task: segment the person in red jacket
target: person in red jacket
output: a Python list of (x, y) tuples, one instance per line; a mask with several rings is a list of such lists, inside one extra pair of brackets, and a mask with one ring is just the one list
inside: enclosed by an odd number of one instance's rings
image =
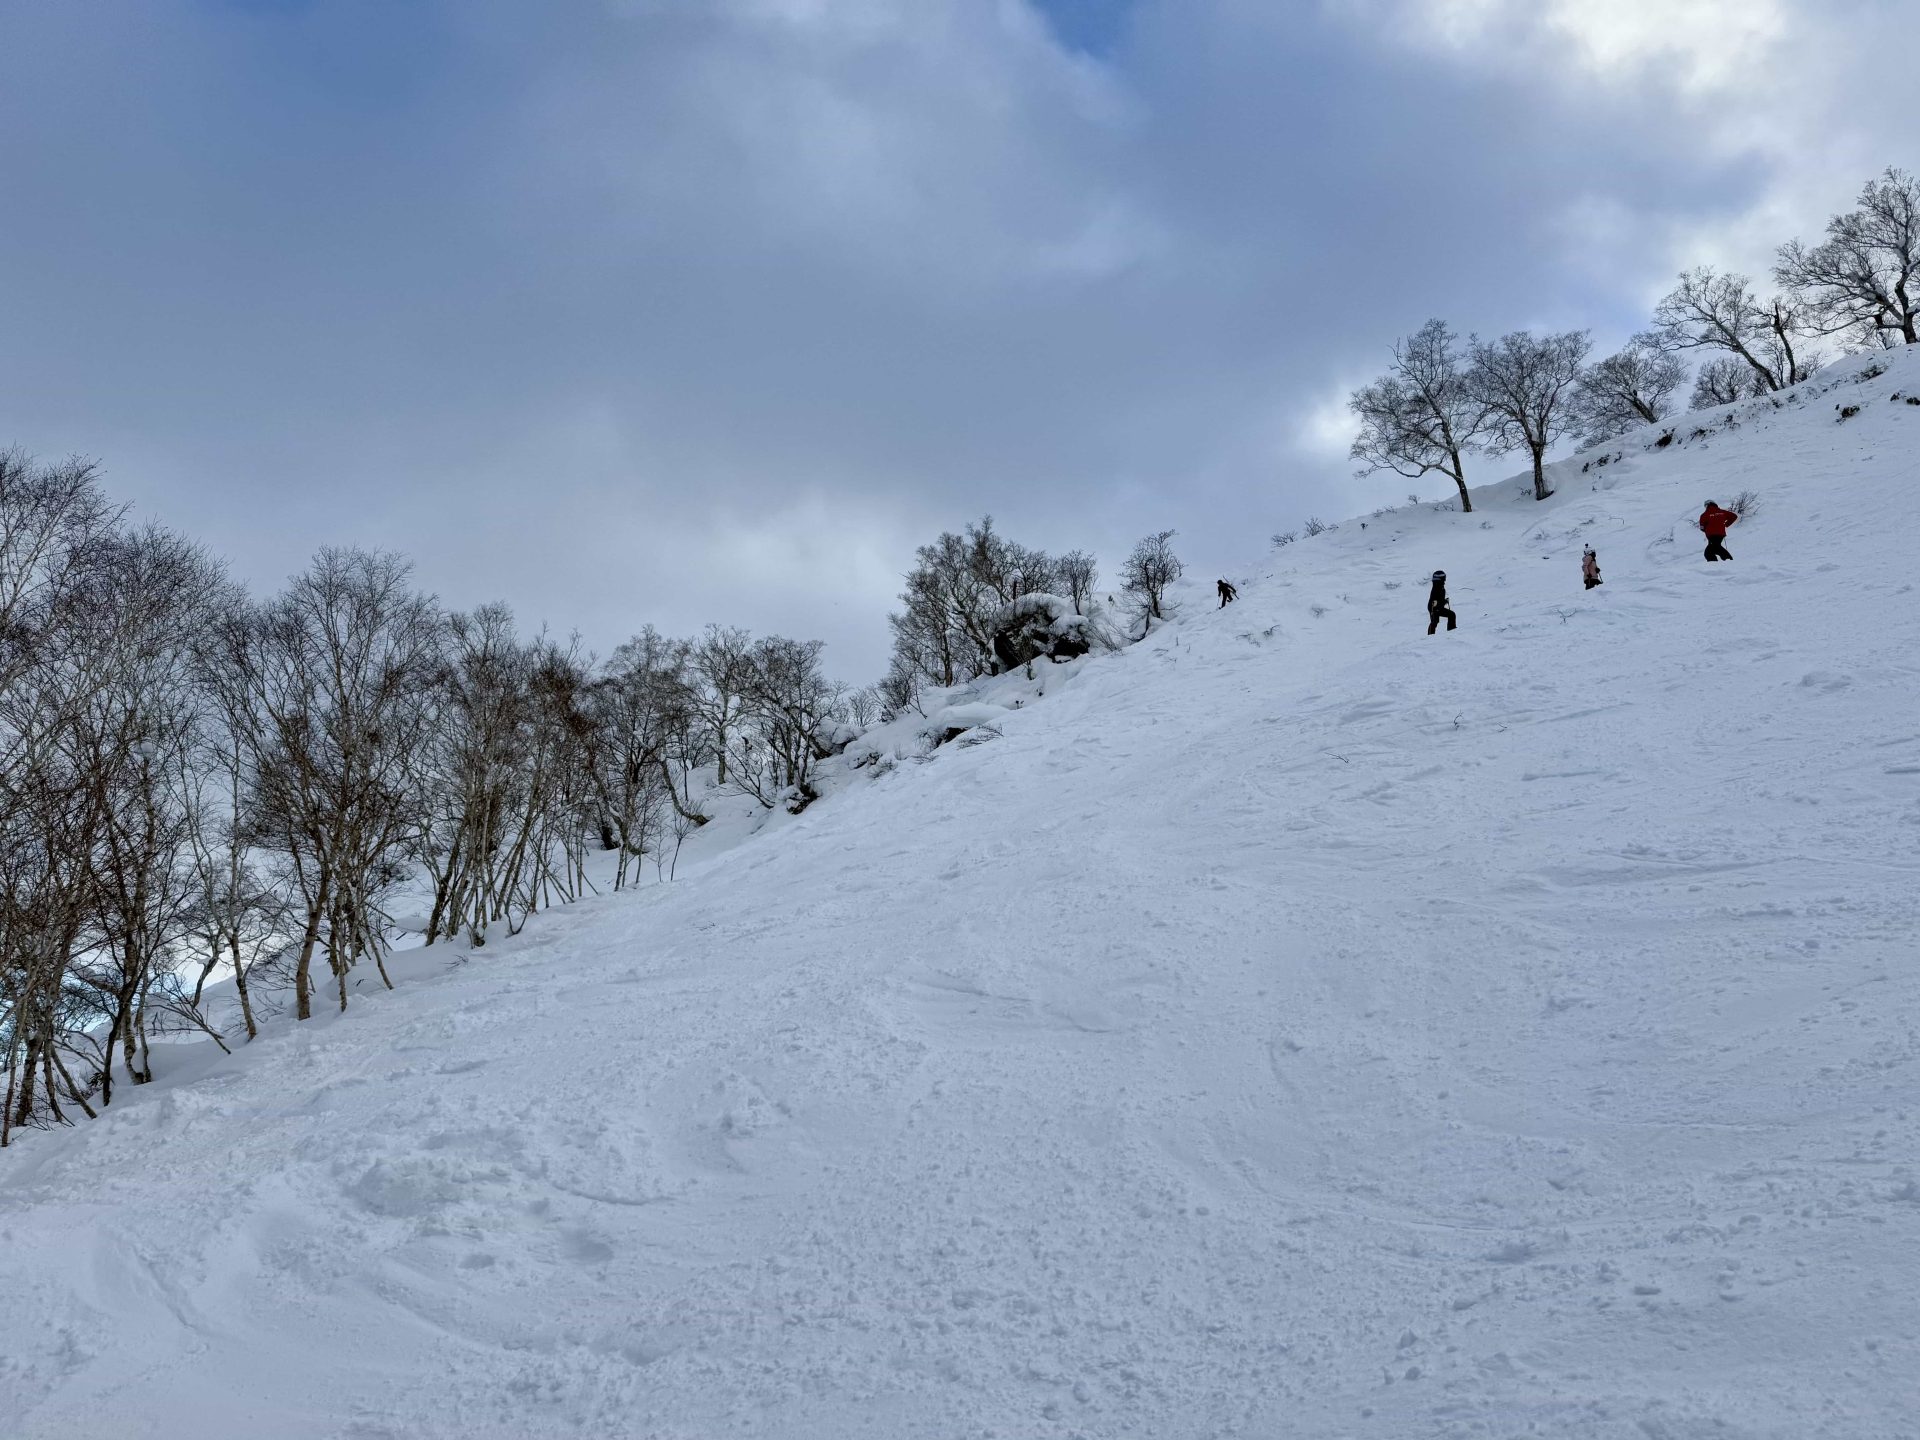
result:
[(1704, 556), (1707, 561), (1729, 560), (1733, 558), (1725, 548), (1723, 542), (1728, 528), (1739, 520), (1739, 514), (1722, 508), (1709, 499), (1697, 523), (1707, 540)]

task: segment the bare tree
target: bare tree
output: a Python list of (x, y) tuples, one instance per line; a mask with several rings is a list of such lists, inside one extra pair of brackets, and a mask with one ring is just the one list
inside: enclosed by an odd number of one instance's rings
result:
[(203, 706), (198, 755), (186, 768), (186, 783), (196, 791), (192, 803), (198, 819), (189, 834), (194, 895), (189, 920), (199, 953), (199, 971), (189, 1003), (197, 1009), (207, 980), (223, 964), (231, 977), (248, 1041), (258, 1038), (259, 1018), (251, 987), (258, 976), (283, 954), (292, 905), (288, 886), (254, 860), (241, 821), (245, 808), (246, 749), (243, 740), (216, 702)]
[[(614, 652), (589, 690), (589, 711), (594, 721), (594, 777), (600, 800), (602, 823), (618, 853), (615, 889), (624, 886), (631, 860), (655, 852), (668, 812), (694, 814), (677, 796), (669, 761), (695, 698), (687, 680), (688, 647), (648, 626)], [(753, 680), (750, 650), (731, 674), (731, 683), (739, 686), (728, 724), (736, 731), (750, 697)]]
[(694, 715), (709, 734), (716, 766), (716, 782), (723, 785), (728, 781), (728, 755), (730, 738), (745, 704), (745, 692), (751, 681), (751, 636), (743, 629), (713, 625), (690, 647), (687, 657), (689, 686), (688, 701)]
[(200, 705), (192, 683), (193, 642), (209, 604), (221, 587), (220, 570), (201, 550), (175, 535), (151, 528), (121, 536), (105, 548), (80, 643), (91, 653), (86, 686), (67, 709), (67, 751), (85, 780), (91, 801), (86, 858), (92, 893), (91, 942), (70, 961), (70, 983), (92, 994), (106, 1025), (99, 1071), (102, 1104), (111, 1102), (115, 1048), (132, 1082), (144, 1083), (152, 1077), (147, 1055), (150, 991), (176, 964), (175, 947), (188, 934), (193, 897), (190, 840), (201, 821), (186, 774), (195, 750)]
[(1488, 447), (1497, 453), (1525, 449), (1532, 460), (1535, 499), (1544, 500), (1549, 495), (1544, 474), (1545, 453), (1572, 426), (1574, 415), (1569, 401), (1591, 344), (1586, 331), (1542, 335), (1517, 331), (1492, 342), (1470, 339), (1471, 366), (1467, 379), (1468, 389), (1487, 410)]
[(425, 943), (463, 931), (472, 945), (484, 945), (490, 924), (503, 921), (514, 934), (541, 905), (574, 899), (583, 887), (585, 788), (575, 781), (591, 772), (590, 720), (580, 712), (587, 683), (578, 654), (543, 635), (523, 642), (515, 632), (510, 610), (497, 604), (448, 617), (443, 662), (435, 691), (436, 713), (417, 792), (423, 806), (411, 846), (435, 886)]
[(93, 466), (81, 460), (43, 467), (17, 451), (0, 452), (0, 1051), (7, 1073), (5, 1105), (0, 1108), (0, 1145), (14, 1126), (65, 1120), (61, 1097), (90, 1115), (89, 1090), (70, 1073), (69, 1047), (100, 1019), (94, 999), (69, 984), (72, 961), (97, 938), (93, 861), (104, 798), (89, 756), (74, 742), (96, 684), (110, 669), (114, 616), (94, 601), (111, 573), (107, 557), (118, 546), (120, 513), (101, 493)]
[(1751, 368), (1762, 391), (1780, 390), (1806, 379), (1819, 367), (1815, 356), (1798, 354), (1795, 341), (1801, 329), (1797, 310), (1781, 298), (1761, 302), (1745, 276), (1720, 273), (1707, 266), (1683, 272), (1676, 287), (1656, 306), (1652, 336), (1656, 344), (1669, 351), (1702, 349), (1719, 350), (1737, 357)]
[(877, 686), (871, 685), (851, 690), (845, 698), (846, 709), (851, 723), (863, 730), (872, 726), (880, 719), (884, 708), (884, 702)]
[(349, 972), (360, 959), (371, 958), (385, 984), (386, 929), (382, 898), (402, 877), (425, 806), (418, 797), (422, 758), (437, 718), (432, 702), (441, 670), (442, 617), (431, 599), (410, 590), (408, 563), (390, 554), (328, 548), (272, 602), (236, 608), (221, 619), (207, 669), (228, 714), (241, 725), (249, 766), (248, 833), (252, 843), (279, 856), (299, 890), (305, 911), (294, 974), (297, 1017), (311, 1017), (311, 959), (323, 944), (342, 1008), (346, 1008)]
[(751, 723), (735, 730), (731, 785), (769, 809), (784, 800), (796, 810), (815, 797), (811, 784), (812, 767), (831, 753), (831, 731), (841, 721), (844, 688), (828, 680), (819, 667), (822, 643), (769, 636), (755, 642), (751, 652), (751, 678), (747, 691), (747, 714)]
[(1573, 412), (1583, 440), (1590, 445), (1609, 439), (1643, 424), (1658, 423), (1672, 413), (1672, 396), (1686, 377), (1685, 365), (1675, 356), (1660, 349), (1648, 335), (1637, 336), (1623, 351), (1593, 364), (1582, 374), (1572, 398)]
[(1826, 241), (1809, 249), (1796, 240), (1779, 248), (1774, 274), (1777, 282), (1795, 296), (1812, 329), (1819, 334), (1844, 336), (1856, 344), (1871, 346), (1920, 343), (1920, 181), (1911, 173), (1890, 167), (1862, 189), (1856, 209), (1829, 220)]
[(1056, 564), (1057, 580), (1073, 607), (1076, 614), (1085, 614), (1095, 592), (1098, 574), (1096, 562), (1092, 555), (1077, 548), (1060, 557)]
[(889, 665), (888, 671), (876, 685), (875, 690), (881, 704), (881, 719), (891, 721), (910, 710), (924, 714), (921, 705), (925, 680), (924, 673), (917, 667), (896, 653)]
[(1695, 411), (1732, 403), (1766, 393), (1758, 377), (1750, 366), (1738, 358), (1730, 355), (1717, 357), (1706, 361), (1697, 373), (1688, 408)]
[(218, 567), (194, 546), (162, 529), (124, 530), (84, 462), (44, 468), (12, 453), (0, 456), (0, 1048), (8, 1074), (0, 1140), (13, 1124), (62, 1119), (61, 1096), (88, 1114), (112, 1101), (117, 1063), (136, 1084), (152, 1076), (147, 1039), (160, 1011), (171, 1008), (175, 948), (188, 933), (192, 884), (187, 850), (200, 816), (186, 774), (200, 713), (189, 661), (205, 603), (220, 587)]
[(1471, 391), (1456, 348), (1456, 337), (1443, 321), (1435, 319), (1395, 345), (1393, 365), (1385, 376), (1353, 392), (1348, 403), (1362, 425), (1350, 451), (1350, 458), (1362, 462), (1361, 477), (1386, 469), (1412, 480), (1436, 470), (1450, 477), (1457, 486), (1463, 512), (1473, 509), (1464, 473), (1464, 455), (1489, 419), (1488, 406)]
[(1147, 536), (1138, 542), (1122, 566), (1121, 574), (1122, 588), (1133, 598), (1145, 628), (1154, 620), (1163, 619), (1167, 589), (1184, 574), (1184, 566), (1174, 553), (1170, 543), (1176, 531), (1166, 530)]

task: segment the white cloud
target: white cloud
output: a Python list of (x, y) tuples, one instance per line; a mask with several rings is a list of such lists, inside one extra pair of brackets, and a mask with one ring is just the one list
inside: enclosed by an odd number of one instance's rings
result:
[(1567, 260), (1591, 278), (1626, 291), (1665, 290), (1674, 271), (1701, 262), (1764, 273), (1776, 245), (1790, 236), (1815, 232), (1870, 174), (1913, 153), (1920, 131), (1900, 85), (1861, 82), (1880, 71), (1879, 56), (1911, 50), (1912, 6), (1880, 0), (1326, 0), (1332, 12), (1389, 40), (1531, 89), (1561, 124), (1585, 114), (1594, 125), (1617, 125), (1628, 117), (1665, 124), (1672, 155), (1695, 164), (1704, 159), (1750, 177), (1735, 199), (1689, 207), (1596, 190), (1575, 196), (1552, 217), (1548, 229), (1566, 245)]
[(1684, 92), (1706, 95), (1750, 82), (1756, 67), (1769, 67), (1792, 29), (1786, 0), (1385, 0), (1332, 0), (1337, 9), (1401, 30), (1431, 47), (1510, 62), (1535, 63), (1546, 50), (1557, 63), (1573, 62), (1591, 75), (1607, 80), (1638, 79), (1650, 71), (1669, 79)]
[(1346, 459), (1353, 439), (1355, 424), (1347, 399), (1361, 381), (1324, 390), (1310, 404), (1292, 415), (1289, 426), (1294, 449), (1300, 454), (1327, 461)]

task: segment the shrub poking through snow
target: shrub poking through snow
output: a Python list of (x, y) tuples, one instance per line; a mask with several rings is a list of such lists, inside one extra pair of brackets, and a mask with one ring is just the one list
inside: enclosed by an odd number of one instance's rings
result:
[(1752, 517), (1759, 508), (1757, 494), (1750, 490), (1742, 490), (1732, 498), (1727, 507), (1744, 520)]

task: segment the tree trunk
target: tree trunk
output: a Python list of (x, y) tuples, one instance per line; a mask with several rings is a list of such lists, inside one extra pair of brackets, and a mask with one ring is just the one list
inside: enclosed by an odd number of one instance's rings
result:
[[(435, 897), (424, 944), (431, 947), (439, 934), (442, 920), (446, 915), (447, 906), (460, 859), (466, 827), (462, 824), (455, 829), (444, 872), (436, 876)], [(457, 917), (447, 925), (447, 932), (450, 936), (457, 927)]]
[(1530, 446), (1534, 477), (1534, 498), (1539, 502), (1549, 497), (1552, 492), (1547, 488), (1544, 475), (1544, 446)]
[(257, 1038), (258, 1031), (250, 1001), (245, 970), (241, 961), (241, 950), (237, 935), (230, 935), (229, 940), (235, 987), (242, 1011), (243, 1019), (249, 1041)]
[(303, 1020), (311, 1019), (311, 960), (318, 938), (320, 923), (328, 897), (329, 877), (323, 868), (317, 893), (309, 908), (308, 918), (296, 967), (296, 1019)]
[[(33, 1092), (35, 1080), (34, 1066), (38, 1060), (38, 1043), (31, 1035), (26, 1042), (21, 1084), (17, 1105), (15, 1124), (25, 1126), (31, 1122)], [(12, 1084), (11, 1072), (9, 1077), (10, 1095)]]
[(335, 976), (338, 995), (338, 1008), (341, 1013), (348, 1009), (347, 970), (346, 956), (342, 955), (340, 929), (336, 916), (335, 923), (330, 925), (328, 956), (330, 966)]
[[(60, 1076), (66, 1083), (69, 1094), (89, 1119), (97, 1119), (97, 1114), (85, 1099), (84, 1093), (73, 1080), (59, 1056), (56, 1047), (49, 1045), (46, 1052)], [(51, 1098), (53, 1090), (52, 1077), (48, 1076), (48, 1089)], [(58, 1113), (56, 1105), (56, 1117)]]
[(41, 1043), (40, 1052), (42, 1083), (51, 1115), (55, 1122), (66, 1123), (60, 1108), (55, 1072), (55, 1047), (51, 1039)]
[(0, 1148), (5, 1148), (10, 1139), (13, 1107), (15, 1095), (15, 1069), (14, 1042), (10, 1039), (6, 1057), (7, 1073), (7, 1090), (4, 1105), (0, 1105)]
[(134, 1073), (135, 1084), (151, 1083), (153, 1076), (150, 1047), (145, 1025), (146, 1011), (146, 999), (144, 993), (136, 1003), (134, 1024), (138, 1037), (141, 1060), (140, 1069)]
[[(667, 759), (663, 755), (658, 762), (673, 808), (678, 815), (698, 827), (707, 824), (709, 817), (697, 811), (690, 810), (679, 798)], [(719, 777), (724, 782), (724, 774)]]
[[(136, 959), (133, 945), (128, 943), (128, 976), (119, 998), (120, 1017), (125, 1017), (121, 1030), (124, 1052), (124, 1063), (133, 1084), (144, 1083), (145, 1078), (137, 1061), (137, 998), (140, 987), (140, 974), (145, 965)], [(103, 1092), (103, 1106), (107, 1098)]]
[(1462, 513), (1472, 513), (1472, 505), (1468, 487), (1464, 478), (1463, 469), (1456, 456), (1454, 468), (1448, 472), (1455, 481), (1460, 500)]

